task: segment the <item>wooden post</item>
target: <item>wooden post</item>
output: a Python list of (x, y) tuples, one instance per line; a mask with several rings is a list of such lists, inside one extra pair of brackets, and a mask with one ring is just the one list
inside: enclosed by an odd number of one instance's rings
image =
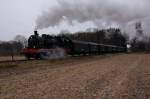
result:
[(14, 51), (13, 44), (11, 44), (11, 56), (13, 62), (14, 60)]

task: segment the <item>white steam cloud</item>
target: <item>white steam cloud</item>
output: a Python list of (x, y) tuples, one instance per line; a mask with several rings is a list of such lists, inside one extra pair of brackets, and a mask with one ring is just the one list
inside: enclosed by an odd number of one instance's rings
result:
[(122, 27), (128, 26), (124, 29), (129, 30), (128, 32), (134, 32), (131, 30), (135, 28), (134, 27), (132, 24), (133, 28), (130, 25), (137, 21), (141, 21), (145, 30), (146, 33), (148, 34), (150, 30), (149, 25), (150, 27), (150, 0), (58, 0), (58, 5), (42, 13), (37, 19), (36, 24), (37, 24), (36, 28), (38, 29), (42, 29), (59, 25), (59, 24), (65, 20), (68, 24), (73, 25), (74, 21), (81, 23), (91, 22), (97, 26), (99, 28), (101, 28), (101, 26), (109, 26), (114, 25)]

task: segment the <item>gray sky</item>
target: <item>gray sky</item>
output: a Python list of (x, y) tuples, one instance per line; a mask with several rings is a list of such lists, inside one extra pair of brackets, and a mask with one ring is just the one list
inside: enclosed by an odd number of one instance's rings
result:
[[(9, 40), (13, 39), (15, 35), (19, 34), (24, 35), (27, 37), (32, 34), (33, 30), (34, 30), (36, 25), (38, 25), (38, 28), (42, 28), (42, 30), (40, 30), (40, 33), (57, 33), (61, 31), (62, 30), (68, 30), (72, 32), (74, 32), (82, 30), (86, 30), (87, 28), (98, 27), (109, 26), (109, 24), (114, 25), (114, 26), (123, 25), (123, 23), (129, 24), (129, 28), (131, 28), (130, 24), (135, 22), (136, 20), (143, 21), (145, 29), (147, 29), (147, 30), (149, 34), (150, 16), (150, 1), (148, 0), (0, 0), (0, 40)], [(134, 32), (132, 30), (134, 27), (129, 32)]]
[(0, 40), (8, 40), (13, 39), (15, 35), (19, 34), (23, 35), (28, 36), (32, 33), (35, 27), (35, 21), (38, 15), (43, 11), (51, 6), (55, 5), (57, 4), (55, 0), (0, 0)]

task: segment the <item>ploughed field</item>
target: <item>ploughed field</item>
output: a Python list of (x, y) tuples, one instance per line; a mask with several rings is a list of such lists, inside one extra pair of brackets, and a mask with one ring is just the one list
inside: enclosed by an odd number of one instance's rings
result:
[(19, 62), (9, 63), (4, 63), (0, 64), (0, 99), (150, 99), (150, 54), (113, 54), (115, 55), (96, 56), (76, 57), (58, 60), (44, 60)]

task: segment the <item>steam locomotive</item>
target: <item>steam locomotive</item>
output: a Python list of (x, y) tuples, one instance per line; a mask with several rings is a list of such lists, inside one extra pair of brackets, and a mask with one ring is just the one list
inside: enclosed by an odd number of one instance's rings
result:
[(37, 59), (47, 59), (62, 58), (68, 55), (83, 55), (98, 54), (109, 53), (113, 53), (126, 52), (126, 48), (125, 47), (121, 47), (112, 45), (99, 44), (97, 43), (81, 41), (76, 40), (72, 40), (65, 36), (53, 36), (45, 34), (44, 34), (41, 36), (40, 37), (37, 31), (34, 31), (34, 35), (31, 35), (28, 40), (28, 47), (22, 50), (22, 54), (28, 59), (32, 58)]

